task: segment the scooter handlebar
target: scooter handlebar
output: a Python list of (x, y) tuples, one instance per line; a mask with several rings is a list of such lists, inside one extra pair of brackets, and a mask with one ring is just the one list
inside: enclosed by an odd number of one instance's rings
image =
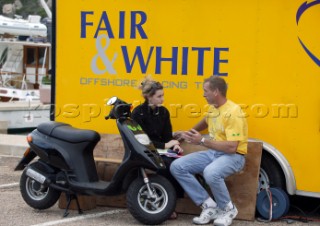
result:
[(113, 97), (108, 100), (107, 105), (112, 106), (113, 106), (108, 116), (105, 116), (105, 120), (111, 119), (115, 119), (123, 117), (130, 117), (131, 113), (131, 107), (132, 105), (127, 103), (116, 97)]

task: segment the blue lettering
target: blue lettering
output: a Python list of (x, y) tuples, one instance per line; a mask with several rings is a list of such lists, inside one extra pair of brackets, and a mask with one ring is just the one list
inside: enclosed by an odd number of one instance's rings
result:
[(93, 15), (93, 11), (87, 11), (89, 12), (83, 11), (85, 12), (81, 12), (81, 30), (80, 34), (81, 32), (80, 37), (82, 38), (86, 38), (86, 26), (93, 26), (93, 23), (91, 22), (87, 22), (87, 15)]
[(119, 32), (119, 38), (121, 39), (125, 37), (125, 12), (121, 11), (120, 13), (120, 17)]
[[(118, 39), (125, 39), (126, 22), (125, 24), (126, 15), (126, 11), (119, 11), (118, 26), (113, 25), (111, 22), (106, 11), (103, 11), (100, 16), (98, 25), (93, 23), (94, 20), (88, 22), (88, 15), (94, 15), (94, 11), (81, 11), (80, 14), (80, 38), (87, 38), (87, 28), (90, 26), (96, 28), (94, 38), (97, 38), (101, 33), (106, 34), (112, 39), (116, 37), (113, 35), (118, 33), (116, 31), (114, 34), (114, 30), (119, 27), (118, 34)], [(142, 26), (147, 22), (147, 16), (145, 12), (141, 11), (132, 11), (130, 15), (131, 22), (130, 25), (130, 39), (136, 39), (139, 34), (142, 39), (148, 39), (147, 35)]]
[(136, 47), (136, 52), (135, 50), (134, 56), (130, 64), (127, 48), (126, 46), (121, 46), (122, 51), (125, 64), (127, 73), (129, 73), (133, 70), (132, 69), (137, 56), (138, 58), (138, 59), (142, 73), (146, 73), (150, 60), (154, 47), (150, 47), (149, 53), (148, 56), (147, 60), (145, 63), (144, 58), (141, 49), (140, 45)]
[(161, 62), (164, 61), (170, 61), (172, 62), (172, 66), (171, 73), (172, 75), (176, 75), (177, 73), (177, 69), (178, 47), (172, 47), (172, 58), (163, 58), (161, 55), (162, 51), (162, 47), (156, 47), (156, 69), (155, 74), (161, 74)]
[[(137, 58), (138, 63), (142, 73), (147, 73), (148, 67), (151, 60), (155, 60), (155, 69), (154, 73), (159, 74), (163, 73), (162, 70), (163, 63), (167, 62), (171, 63), (171, 75), (178, 75), (178, 66), (181, 68), (181, 75), (187, 75), (189, 70), (188, 66), (189, 60), (189, 48), (196, 54), (196, 76), (203, 76), (205, 72), (204, 71), (205, 65), (209, 62), (205, 57), (206, 52), (211, 51), (214, 49), (212, 62), (213, 64), (213, 74), (221, 76), (228, 76), (228, 73), (224, 73), (220, 72), (220, 63), (228, 63), (228, 59), (221, 59), (221, 52), (230, 50), (227, 48), (219, 48), (201, 47), (181, 47), (181, 49), (178, 47), (171, 47), (171, 57), (163, 57), (163, 47), (159, 46), (153, 46), (149, 47), (148, 56), (144, 55), (142, 51), (141, 46), (137, 46), (134, 53), (132, 58), (129, 57), (127, 46), (121, 46), (124, 61), (127, 73), (131, 73)], [(155, 47), (155, 54), (152, 53)], [(180, 61), (181, 65), (178, 65)], [(155, 57), (152, 56), (155, 55)]]
[(209, 51), (212, 49), (208, 47), (207, 48), (203, 47), (202, 48), (194, 47), (191, 49), (194, 51), (198, 51), (198, 62), (197, 75), (203, 75), (204, 59), (204, 51)]
[(189, 48), (187, 47), (183, 47), (182, 50), (183, 51), (182, 56), (183, 54), (182, 59), (182, 75), (187, 75), (188, 71), (188, 54)]
[[(135, 11), (131, 12), (131, 33), (130, 37), (131, 39), (135, 39), (136, 37), (136, 31), (137, 29), (142, 39), (147, 39), (147, 36), (142, 27), (143, 24), (146, 23), (147, 19), (147, 16), (145, 12), (139, 11)], [(137, 23), (136, 20), (137, 15), (140, 15), (141, 17), (140, 23)]]
[[(105, 31), (104, 30), (108, 32), (108, 37), (110, 38), (114, 38), (113, 32), (106, 12), (104, 12), (106, 11), (102, 12), (102, 16), (101, 16), (99, 24), (95, 34), (94, 37), (95, 38), (100, 34), (97, 34), (101, 31)], [(102, 22), (104, 25), (104, 27), (102, 27)]]
[(214, 48), (214, 69), (213, 73), (214, 75), (223, 76), (228, 76), (228, 73), (221, 73), (219, 69), (220, 65), (220, 63), (228, 63), (228, 60), (226, 59), (220, 59), (220, 52), (223, 51), (229, 52), (229, 48)]

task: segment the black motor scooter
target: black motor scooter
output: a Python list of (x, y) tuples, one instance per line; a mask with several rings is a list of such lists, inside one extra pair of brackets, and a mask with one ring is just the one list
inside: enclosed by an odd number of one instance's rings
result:
[(74, 128), (67, 124), (52, 121), (41, 124), (27, 136), (29, 146), (15, 170), (24, 170), (21, 176), (20, 183), (21, 194), (25, 202), (30, 206), (36, 209), (46, 209), (52, 207), (60, 197), (61, 192), (65, 192), (67, 196), (67, 205), (64, 216), (68, 216), (68, 210), (71, 200), (75, 199), (80, 213), (82, 212), (78, 203), (77, 194), (111, 196), (126, 193), (127, 207), (132, 215), (139, 221), (145, 224), (160, 224), (169, 218), (176, 206), (176, 192), (169, 180), (155, 173), (159, 170), (166, 169), (163, 161), (149, 138), (135, 121), (131, 119), (131, 105), (115, 97), (111, 97), (106, 104), (113, 106), (107, 119), (115, 119), (125, 147), (125, 152), (122, 162), (109, 182), (99, 180), (93, 155), (94, 148), (100, 139), (100, 135), (95, 131), (78, 129)]

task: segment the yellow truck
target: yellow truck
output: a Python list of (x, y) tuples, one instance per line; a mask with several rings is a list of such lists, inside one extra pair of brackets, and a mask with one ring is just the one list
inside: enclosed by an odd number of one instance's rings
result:
[(319, 27), (320, 15), (320, 1), (292, 0), (244, 0), (240, 1), (226, 0), (222, 1), (212, 0), (197, 1), (193, 0), (158, 1), (142, 0), (138, 1), (128, 0), (54, 0), (53, 4), (54, 32), (52, 72), (53, 79), (52, 120), (69, 123), (78, 128), (98, 130), (101, 134), (115, 134), (117, 131), (113, 121), (105, 121), (104, 117), (109, 110), (105, 105), (106, 99), (116, 96), (136, 106), (144, 100), (138, 87), (145, 76), (151, 76), (162, 83), (165, 89), (165, 106), (169, 109), (174, 130), (188, 130), (205, 115), (208, 107), (203, 97), (202, 84), (204, 79), (211, 75), (224, 76), (229, 86), (228, 98), (241, 105), (248, 120), (250, 139), (263, 142), (263, 151), (259, 183), (260, 189), (270, 186), (283, 188), (288, 194), (320, 198), (320, 181), (316, 175), (320, 170), (320, 31)]

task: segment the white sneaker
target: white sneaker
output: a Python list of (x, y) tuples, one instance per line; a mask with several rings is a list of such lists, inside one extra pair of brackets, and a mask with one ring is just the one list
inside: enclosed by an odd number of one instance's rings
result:
[(214, 221), (214, 225), (219, 226), (228, 226), (232, 224), (233, 219), (237, 216), (238, 212), (238, 211), (235, 205), (234, 204), (232, 209), (228, 208), (226, 210), (222, 210), (218, 211), (219, 213), (217, 217)]
[(198, 225), (207, 224), (211, 222), (213, 220), (217, 218), (219, 210), (218, 207), (212, 208), (214, 207), (208, 207), (203, 209), (199, 217), (194, 217), (193, 219), (193, 223)]

